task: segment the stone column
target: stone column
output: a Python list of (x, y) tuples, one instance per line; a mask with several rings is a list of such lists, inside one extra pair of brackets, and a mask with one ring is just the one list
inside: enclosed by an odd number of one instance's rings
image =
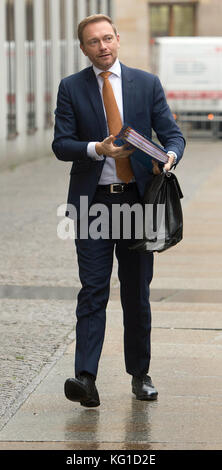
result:
[(67, 57), (67, 75), (73, 74), (74, 72), (74, 19), (73, 4), (73, 0), (66, 0), (66, 37)]
[[(87, 16), (86, 1), (87, 0), (78, 0), (78, 23)], [(78, 58), (79, 68), (80, 70), (84, 68), (88, 65), (88, 60), (86, 56), (84, 55), (79, 46), (79, 40), (78, 43)]]
[(59, 0), (50, 0), (50, 10), (51, 32), (51, 46), (52, 68), (52, 109), (55, 110), (58, 88), (61, 77), (60, 66), (60, 46), (59, 42), (60, 38), (60, 17)]
[(44, 9), (43, 0), (36, 0), (33, 2), (34, 10), (34, 32), (35, 54), (35, 69), (36, 73), (35, 82), (35, 93), (36, 121), (36, 125), (37, 129), (44, 129), (45, 119), (45, 97), (44, 74), (44, 51), (43, 47), (44, 35)]
[(25, 75), (26, 66), (25, 36), (26, 27), (25, 19), (25, 0), (15, 0), (15, 44), (16, 64), (15, 68), (16, 78), (16, 115), (17, 131), (19, 135), (25, 132), (27, 128), (27, 105), (26, 92), (27, 94), (26, 85), (26, 73)]
[(5, 0), (0, 1), (0, 46), (1, 68), (0, 91), (1, 114), (0, 125), (0, 141), (5, 140), (7, 136), (7, 72), (6, 49), (6, 4)]

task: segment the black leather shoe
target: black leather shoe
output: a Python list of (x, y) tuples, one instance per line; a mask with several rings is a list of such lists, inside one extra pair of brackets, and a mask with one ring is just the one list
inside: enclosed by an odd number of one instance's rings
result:
[(152, 383), (150, 376), (146, 375), (142, 377), (137, 377), (133, 376), (132, 381), (132, 392), (136, 395), (136, 399), (139, 400), (156, 400), (158, 395), (157, 391)]
[(98, 392), (96, 387), (94, 378), (87, 374), (82, 373), (77, 376), (77, 378), (68, 378), (65, 383), (64, 390), (66, 398), (70, 400), (76, 402), (80, 402), (81, 406), (92, 407), (96, 407), (100, 405), (100, 401)]

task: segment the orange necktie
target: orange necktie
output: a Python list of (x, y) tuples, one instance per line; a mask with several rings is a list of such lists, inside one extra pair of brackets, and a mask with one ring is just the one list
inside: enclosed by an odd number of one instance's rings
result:
[[(118, 134), (122, 126), (122, 122), (119, 110), (116, 101), (112, 87), (108, 77), (111, 75), (111, 72), (103, 72), (99, 75), (104, 79), (103, 88), (103, 99), (106, 112), (107, 120), (108, 125), (110, 134), (114, 135), (114, 136)], [(134, 175), (133, 174), (129, 157), (121, 159), (115, 160), (117, 176), (125, 183), (129, 183), (132, 179)]]

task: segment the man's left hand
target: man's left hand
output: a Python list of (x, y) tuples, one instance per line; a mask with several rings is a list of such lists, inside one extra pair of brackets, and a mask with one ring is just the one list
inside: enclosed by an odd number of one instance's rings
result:
[[(170, 154), (168, 156), (168, 162), (163, 166), (163, 170), (167, 172), (168, 170), (169, 172), (174, 163), (174, 155)], [(153, 174), (156, 175), (161, 173), (161, 170), (159, 169), (158, 162), (154, 160), (152, 160), (153, 168)]]

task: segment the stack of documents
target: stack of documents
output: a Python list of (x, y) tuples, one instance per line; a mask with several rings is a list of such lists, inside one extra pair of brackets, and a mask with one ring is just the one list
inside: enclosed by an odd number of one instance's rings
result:
[(154, 142), (147, 137), (144, 136), (136, 131), (130, 126), (124, 125), (119, 133), (116, 137), (117, 139), (121, 139), (129, 143), (151, 157), (155, 160), (164, 164), (168, 162), (168, 158), (167, 153), (164, 149)]

